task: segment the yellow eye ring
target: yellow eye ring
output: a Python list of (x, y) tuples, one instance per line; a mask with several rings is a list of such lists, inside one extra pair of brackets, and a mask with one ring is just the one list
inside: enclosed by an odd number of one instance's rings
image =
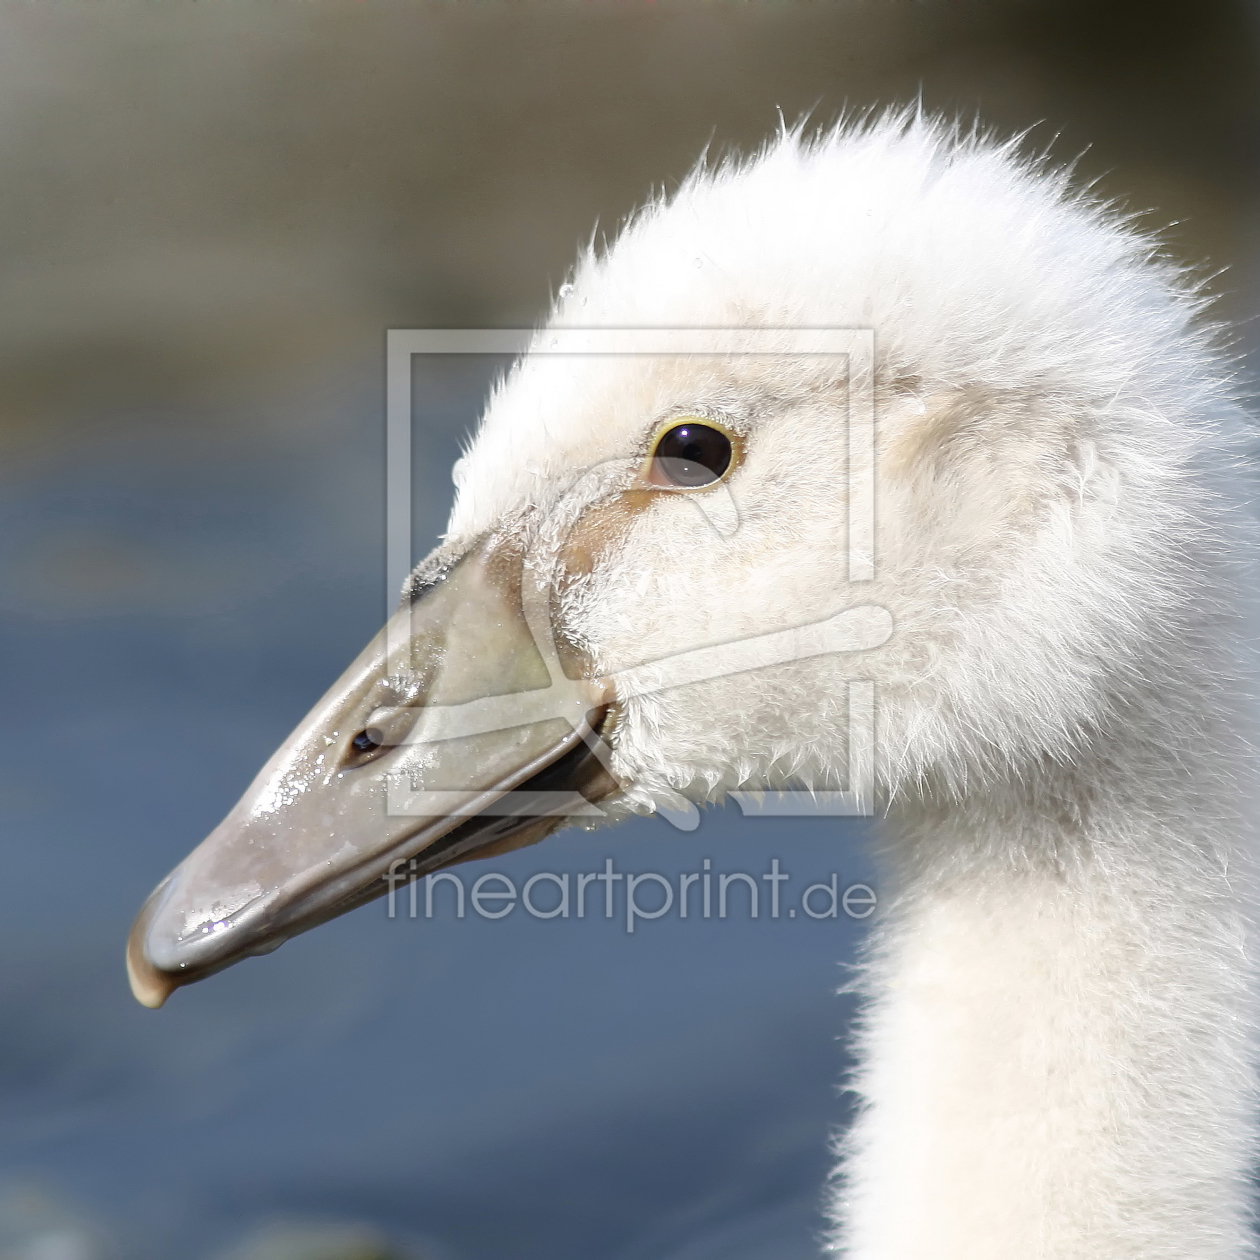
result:
[(671, 420), (657, 433), (643, 471), (644, 480), (650, 485), (675, 490), (698, 490), (707, 488), (724, 479), (738, 463), (738, 442), (734, 436), (711, 420), (695, 417), (679, 417)]

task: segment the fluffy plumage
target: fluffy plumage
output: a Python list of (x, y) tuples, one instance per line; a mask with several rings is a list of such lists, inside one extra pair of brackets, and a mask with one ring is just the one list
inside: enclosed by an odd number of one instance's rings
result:
[(910, 116), (819, 136), (783, 135), (755, 160), (702, 171), (634, 219), (610, 248), (583, 257), (552, 313), (553, 326), (873, 328), (878, 433), (876, 578), (857, 589), (845, 580), (845, 380), (832, 359), (526, 358), (497, 389), (463, 467), (449, 536), (456, 547), (495, 527), (532, 534), (583, 470), (605, 465), (576, 505), (591, 516), (673, 415), (712, 416), (743, 437), (744, 460), (730, 481), (740, 528), (723, 537), (684, 495), (661, 495), (597, 528), (558, 605), (558, 620), (604, 670), (823, 618), (854, 602), (891, 609), (897, 629), (887, 645), (629, 699), (614, 741), (622, 808), (715, 797), (734, 787), (845, 786), (848, 681), (874, 679), (878, 708), (877, 785), (888, 820), (883, 850), (894, 898), (869, 950), (857, 1090), (864, 1103), (833, 1194), (837, 1247), (859, 1260), (1220, 1260), (1249, 1253), (1249, 1175), (1254, 1137), (1248, 916), (1254, 787), (1248, 565), (1253, 544), (1240, 469), (1250, 431), (1194, 291), (1139, 231), (1068, 189), (1066, 178), (1000, 144)]

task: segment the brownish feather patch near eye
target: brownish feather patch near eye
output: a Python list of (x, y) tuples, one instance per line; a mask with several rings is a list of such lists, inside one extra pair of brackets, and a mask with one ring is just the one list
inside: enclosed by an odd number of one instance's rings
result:
[(584, 512), (566, 537), (559, 554), (553, 598), (553, 624), (556, 634), (556, 648), (562, 668), (569, 678), (591, 677), (595, 672), (588, 652), (564, 631), (565, 618), (556, 614), (556, 607), (579, 586), (590, 578), (600, 564), (620, 548), (628, 536), (634, 521), (661, 493), (645, 487), (634, 487), (593, 505)]
[(629, 532), (634, 519), (652, 503), (659, 492), (647, 488), (635, 487), (594, 505), (585, 512), (568, 535), (560, 554), (559, 570), (564, 580), (576, 580), (589, 576), (601, 560), (622, 544)]

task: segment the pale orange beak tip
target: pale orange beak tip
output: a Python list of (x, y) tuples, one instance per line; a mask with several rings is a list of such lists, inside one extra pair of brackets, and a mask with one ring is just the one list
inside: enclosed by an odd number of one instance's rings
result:
[(178, 985), (173, 980), (153, 967), (144, 956), (142, 942), (137, 939), (137, 933), (133, 930), (126, 952), (127, 973), (133, 995), (140, 1004), (151, 1009), (159, 1009)]

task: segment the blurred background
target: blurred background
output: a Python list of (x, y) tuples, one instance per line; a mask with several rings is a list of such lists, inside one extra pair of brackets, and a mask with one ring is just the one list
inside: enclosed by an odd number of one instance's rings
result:
[[(1243, 0), (1031, 0), (1025, 3), (542, 3), (285, 0), (64, 0), (56, 6), (0, 0), (0, 677), (5, 713), (0, 780), (0, 1260), (802, 1260), (816, 1253), (829, 1135), (843, 1124), (845, 998), (835, 996), (864, 926), (854, 921), (657, 921), (628, 936), (619, 921), (388, 919), (381, 902), (186, 992), (156, 1015), (133, 1004), (123, 979), (122, 942), (143, 896), (227, 810), (269, 752), (375, 629), (383, 612), (383, 353), (386, 328), (533, 324), (595, 224), (608, 232), (656, 186), (673, 187), (702, 152), (752, 148), (787, 119), (912, 100), (1028, 136), (1165, 234), (1168, 251), (1203, 271), (1250, 354), (1260, 300), (1260, 10)], [(519, 878), (536, 871), (693, 869), (764, 871), (774, 855), (795, 878), (877, 881), (857, 821), (744, 819), (733, 809), (708, 813), (690, 834), (652, 818), (593, 835), (571, 832), (492, 865)], [(450, 499), (449, 468), (495, 364), (428, 374), (416, 402), (417, 554), (440, 532)]]

